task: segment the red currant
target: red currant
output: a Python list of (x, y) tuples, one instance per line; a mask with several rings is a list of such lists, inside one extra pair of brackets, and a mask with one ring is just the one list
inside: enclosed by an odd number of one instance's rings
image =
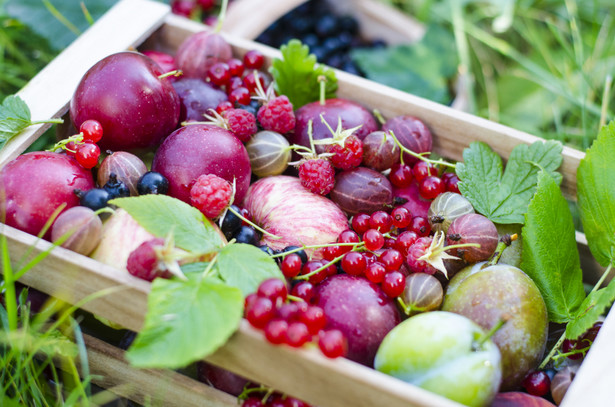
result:
[(291, 295), (302, 299), (307, 303), (311, 302), (314, 297), (315, 293), (314, 285), (308, 281), (302, 281), (293, 286), (291, 290)]
[(292, 322), (288, 325), (286, 343), (293, 347), (300, 347), (306, 343), (310, 340), (310, 334), (307, 327), (305, 323), (301, 322)]
[(325, 260), (331, 261), (333, 260), (340, 255), (341, 255), (340, 247), (338, 246), (327, 246), (322, 249), (322, 255)]
[(228, 96), (230, 102), (233, 103), (237, 103), (242, 105), (246, 105), (250, 103), (250, 91), (245, 87), (240, 87), (231, 91)]
[(412, 219), (408, 229), (414, 232), (420, 237), (424, 237), (429, 235), (431, 231), (431, 227), (426, 217), (417, 216)]
[(428, 200), (432, 200), (442, 193), (446, 191), (446, 187), (442, 179), (436, 176), (428, 176), (422, 180), (419, 184), (419, 193), (421, 197)]
[(550, 381), (549, 377), (546, 372), (542, 371), (535, 371), (530, 373), (526, 376), (522, 382), (522, 385), (529, 394), (540, 397), (545, 395), (549, 392), (550, 388)]
[(259, 397), (252, 396), (244, 400), (241, 406), (244, 407), (264, 407), (264, 405)]
[(300, 256), (296, 253), (292, 253), (286, 256), (285, 256), (280, 265), (280, 268), (285, 277), (290, 278), (296, 277), (301, 270), (302, 266), (302, 261)]
[(275, 344), (281, 344), (285, 342), (288, 327), (288, 323), (284, 320), (278, 319), (273, 319), (267, 323), (264, 329), (264, 333), (266, 338), (270, 343)]
[(391, 184), (398, 188), (404, 188), (410, 186), (413, 178), (412, 168), (408, 165), (399, 163), (393, 165), (390, 172), (388, 177)]
[(255, 328), (262, 329), (275, 315), (276, 311), (272, 301), (270, 299), (263, 297), (259, 297), (252, 303), (250, 307), (246, 308), (246, 318)]
[(405, 231), (398, 235), (396, 240), (395, 249), (405, 256), (407, 255), (408, 248), (416, 241), (419, 237), (416, 232), (412, 231)]
[(82, 133), (84, 142), (96, 143), (102, 139), (103, 133), (103, 129), (101, 124), (96, 120), (85, 120), (80, 126), (80, 133)]
[[(351, 230), (346, 230), (341, 232), (337, 240), (338, 243), (359, 243), (360, 239), (357, 233)], [(339, 255), (343, 254), (352, 250), (353, 246), (349, 245), (345, 245), (343, 246), (339, 246)]]
[(424, 179), (429, 176), (437, 176), (438, 172), (437, 168), (431, 164), (424, 161), (420, 161), (415, 164), (412, 170), (413, 175), (417, 182), (420, 182)]
[(225, 111), (230, 109), (233, 108), (233, 104), (231, 102), (227, 101), (222, 101), (216, 108), (216, 112), (220, 114), (221, 114)]
[(380, 232), (385, 233), (389, 232), (393, 224), (393, 221), (391, 217), (387, 212), (383, 211), (375, 211), (370, 217), (369, 224), (370, 222), (370, 227), (374, 229), (378, 229)]
[(243, 62), (246, 68), (251, 69), (259, 69), (263, 66), (264, 62), (264, 55), (260, 51), (254, 50), (250, 50), (244, 55)]
[(276, 314), (278, 318), (289, 322), (296, 321), (299, 310), (299, 305), (298, 307), (299, 302), (292, 302), (283, 304), (277, 309)]
[(260, 297), (268, 298), (275, 304), (279, 302), (282, 303), (286, 300), (288, 292), (287, 287), (285, 282), (277, 278), (271, 278), (261, 282), (257, 290), (257, 295)]
[(388, 271), (400, 270), (399, 269), (404, 262), (404, 258), (400, 252), (394, 249), (386, 249), (380, 257), (380, 261)]
[(218, 62), (209, 67), (207, 74), (207, 78), (214, 84), (221, 87), (225, 85), (229, 81), (231, 77), (230, 70), (228, 64), (222, 62)]
[(239, 77), (243, 74), (244, 70), (244, 65), (242, 61), (236, 58), (232, 58), (226, 62), (229, 67), (229, 71), (232, 77)]
[(299, 321), (303, 322), (307, 326), (308, 332), (312, 335), (316, 334), (325, 327), (326, 323), (326, 319), (323, 308), (313, 305), (309, 305), (305, 311), (299, 313)]
[(384, 244), (384, 239), (383, 234), (379, 231), (375, 229), (368, 229), (363, 235), (363, 241), (366, 249), (370, 251), (374, 251), (378, 250), (382, 248)]
[(383, 264), (379, 262), (373, 262), (368, 265), (365, 271), (365, 275), (368, 280), (374, 283), (378, 284), (382, 282), (387, 271)]
[[(565, 339), (562, 345), (562, 351), (565, 353), (571, 352), (577, 349), (578, 343), (576, 340), (573, 340)], [(572, 360), (578, 360), (582, 358), (584, 354), (580, 353), (576, 353), (568, 356), (567, 357)]]
[(236, 76), (232, 76), (226, 84), (226, 87), (225, 87), (227, 95), (231, 95), (229, 94), (234, 90), (239, 88), (244, 87), (243, 79), (240, 77)]
[(460, 179), (459, 181), (459, 179), (456, 175), (452, 177), (445, 181), (446, 190), (449, 192), (460, 193), (459, 186)]
[(259, 296), (255, 293), (250, 293), (252, 294), (247, 295), (244, 300), (244, 308), (247, 309), (251, 307), (254, 303), (257, 298), (259, 298)]
[(381, 283), (381, 287), (387, 296), (394, 298), (400, 296), (403, 292), (405, 288), (405, 276), (401, 272), (397, 271), (392, 271), (385, 274), (383, 282)]
[(264, 73), (260, 71), (255, 70), (251, 70), (246, 73), (247, 74), (243, 77), (244, 85), (249, 91), (249, 92), (254, 93), (258, 86), (256, 81), (260, 82), (260, 86), (265, 90), (267, 87), (268, 80)]
[(330, 358), (342, 357), (346, 355), (347, 351), (347, 342), (342, 332), (336, 329), (330, 329), (332, 330), (321, 331), (319, 335), (318, 344), (321, 351), (324, 355)]
[[(321, 261), (314, 260), (306, 262), (302, 268), (301, 274), (304, 275), (310, 274), (324, 265)], [(328, 275), (326, 269), (325, 269), (309, 277), (309, 282), (313, 284), (317, 284), (323, 281)]]
[(90, 169), (96, 166), (100, 155), (100, 150), (98, 145), (90, 143), (86, 143), (77, 146), (75, 157), (79, 164), (85, 168)]
[(367, 266), (367, 261), (363, 254), (358, 252), (349, 252), (344, 255), (341, 261), (341, 266), (343, 271), (350, 275), (358, 276), (363, 274)]
[(359, 213), (352, 218), (351, 224), (354, 231), (359, 234), (363, 234), (364, 233), (370, 228), (369, 223), (370, 219), (370, 215), (363, 213)]
[(67, 155), (74, 157), (75, 157), (76, 151), (78, 145), (73, 141), (70, 141), (65, 145), (64, 149)]
[(408, 227), (412, 219), (411, 212), (406, 208), (401, 206), (395, 208), (391, 213), (392, 221), (394, 226), (401, 229)]

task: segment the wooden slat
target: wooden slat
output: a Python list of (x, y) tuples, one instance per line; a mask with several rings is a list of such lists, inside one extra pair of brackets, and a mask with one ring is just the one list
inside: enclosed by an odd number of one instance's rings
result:
[[(90, 67), (104, 57), (120, 50), (125, 50), (142, 42), (160, 25), (169, 10), (165, 5), (145, 0), (123, 0), (110, 9), (99, 21), (80, 36), (22, 89), (17, 93), (27, 104), (31, 111), (33, 121), (61, 117), (66, 111), (69, 102), (81, 78)], [(49, 127), (49, 125), (36, 125), (31, 127), (9, 142), (0, 151), (0, 167), (21, 153)]]
[(236, 398), (188, 377), (170, 370), (138, 369), (132, 367), (124, 358), (124, 351), (89, 335), (84, 335), (84, 339), (87, 349), (88, 363), (90, 374), (94, 376), (93, 383), (101, 387), (106, 388), (121, 397), (126, 398), (143, 405), (150, 403), (172, 407), (201, 407), (205, 405), (212, 407), (234, 407), (238, 406)]

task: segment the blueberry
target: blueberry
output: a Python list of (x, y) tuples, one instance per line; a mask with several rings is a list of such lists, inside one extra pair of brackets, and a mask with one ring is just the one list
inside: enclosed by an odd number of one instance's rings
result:
[(109, 193), (105, 189), (101, 188), (95, 188), (84, 192), (79, 189), (75, 189), (74, 192), (80, 200), (80, 205), (87, 207), (95, 211), (106, 207), (110, 197)]
[(126, 197), (130, 196), (130, 191), (123, 181), (118, 180), (115, 173), (110, 173), (109, 178), (107, 182), (103, 187), (109, 194), (109, 199), (112, 199), (122, 197)]
[(354, 17), (346, 15), (348, 16), (343, 16), (339, 18), (339, 25), (341, 30), (354, 36), (358, 33), (359, 25), (358, 21), (354, 18)]
[(334, 35), (338, 33), (338, 22), (336, 17), (332, 15), (328, 14), (318, 20), (315, 26), (315, 30), (317, 35), (322, 38), (328, 37)]
[[(242, 220), (232, 212), (228, 210), (222, 222), (221, 229), (227, 240), (230, 240), (239, 230), (242, 224)], [(238, 213), (241, 210), (236, 206), (231, 204), (231, 208)]]
[(327, 56), (331, 56), (339, 52), (341, 49), (342, 44), (338, 37), (330, 37), (325, 39), (323, 43), (323, 48), (325, 49)]
[(320, 41), (318, 37), (314, 33), (310, 33), (305, 35), (301, 38), (302, 43), (310, 48), (310, 50), (319, 45)]
[(137, 188), (139, 195), (154, 194), (166, 194), (169, 187), (169, 183), (168, 179), (161, 174), (153, 171), (149, 171), (142, 175), (139, 179), (137, 183)]
[(237, 243), (244, 243), (256, 246), (260, 240), (260, 235), (253, 227), (244, 225), (245, 226), (241, 226), (237, 233), (233, 236), (235, 237)]

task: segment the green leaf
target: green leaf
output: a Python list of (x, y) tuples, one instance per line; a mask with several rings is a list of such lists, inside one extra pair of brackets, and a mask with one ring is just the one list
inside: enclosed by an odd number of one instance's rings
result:
[(6, 143), (6, 142), (19, 133), (24, 129), (32, 124), (30, 111), (27, 105), (19, 96), (10, 95), (5, 98), (0, 106), (0, 150)]
[(471, 143), (469, 148), (464, 149), (464, 163), (457, 163), (456, 172), (461, 181), (459, 185), (460, 191), (472, 204), (477, 212), (481, 213), (495, 223), (506, 224), (516, 223), (522, 224), (529, 203), (536, 189), (538, 171), (542, 168), (559, 184), (561, 180), (561, 174), (556, 172), (562, 161), (562, 144), (556, 141), (539, 141), (530, 145), (520, 144), (513, 149), (504, 173), (502, 174), (502, 160), (487, 144), (480, 142)]
[(205, 262), (196, 262), (194, 263), (190, 263), (181, 265), (180, 267), (182, 271), (184, 274), (191, 273), (201, 273), (205, 270), (209, 263)]
[(203, 278), (199, 275), (189, 275), (188, 281), (180, 280), (155, 279), (148, 297), (148, 308), (143, 329), (138, 335), (126, 355), (128, 359), (134, 366), (153, 368), (178, 368), (205, 357), (223, 345), (238, 327), (243, 311), (243, 298), (239, 289), (224, 284), (215, 279)]
[(334, 71), (322, 65), (316, 63), (316, 57), (309, 53), (309, 47), (302, 44), (298, 39), (293, 39), (286, 44), (281, 46), (282, 59), (274, 58), (270, 71), (274, 79), (274, 84), (276, 92), (287, 96), (292, 104), (295, 110), (306, 104), (319, 100), (320, 94), (320, 85), (318, 79), (319, 75), (326, 77), (325, 98), (334, 98), (337, 87), (337, 79)]
[(421, 40), (414, 44), (404, 44), (382, 48), (359, 48), (352, 50), (351, 55), (353, 59), (365, 73), (367, 78), (394, 88), (441, 103), (450, 103), (451, 99), (449, 88), (449, 82), (456, 73), (458, 60), (454, 37), (450, 31), (438, 25), (430, 25)]
[(574, 227), (572, 217), (567, 203), (554, 179), (546, 173), (541, 171), (538, 175), (538, 188), (525, 216), (525, 225), (522, 230), (523, 242), (521, 269), (531, 277), (538, 287), (545, 301), (550, 321), (562, 323), (572, 320), (585, 297), (582, 279), (579, 256), (576, 244)]
[(592, 255), (604, 267), (615, 260), (615, 120), (611, 122), (601, 130), (597, 138), (582, 160), (577, 171), (577, 193), (583, 227)]
[(584, 333), (590, 328), (615, 300), (615, 279), (612, 279), (608, 286), (590, 293), (580, 306), (578, 314), (566, 325), (566, 338), (571, 339), (576, 339)]
[(229, 285), (239, 288), (243, 294), (245, 296), (256, 291), (260, 283), (265, 280), (271, 278), (285, 279), (283, 275), (273, 259), (261, 250), (251, 245), (238, 243), (225, 246), (220, 252), (217, 258), (216, 266), (222, 279)]
[(12, 17), (22, 21), (34, 31), (48, 40), (57, 49), (63, 49), (76, 39), (78, 35), (89, 27), (89, 23), (79, 4), (83, 2), (88, 11), (96, 21), (103, 14), (118, 0), (82, 0), (78, 2), (74, 0), (8, 0), (5, 5), (6, 12)]
[(222, 246), (223, 242), (219, 234), (207, 218), (197, 209), (177, 199), (164, 195), (152, 195), (134, 197), (118, 198), (109, 202), (127, 211), (141, 226), (154, 235), (161, 238), (165, 238), (171, 233), (173, 234), (175, 246), (191, 252), (202, 253), (211, 251)]

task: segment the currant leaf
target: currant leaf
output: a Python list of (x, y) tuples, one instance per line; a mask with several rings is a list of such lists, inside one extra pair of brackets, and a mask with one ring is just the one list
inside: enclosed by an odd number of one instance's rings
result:
[(579, 255), (577, 248), (573, 220), (567, 203), (554, 179), (548, 174), (541, 171), (538, 175), (538, 184), (536, 193), (529, 205), (522, 231), (523, 241), (521, 264), (520, 268), (532, 278), (538, 287), (545, 301), (550, 321), (558, 323), (564, 323), (574, 319), (585, 297)]
[(19, 96), (10, 95), (5, 98), (0, 106), (0, 150), (6, 143), (6, 142), (19, 133), (24, 129), (32, 124), (30, 111), (27, 105)]
[(615, 121), (611, 121), (609, 125), (603, 128), (584, 158), (582, 159), (577, 171), (577, 194), (583, 228), (586, 235), (589, 247), (594, 258), (604, 267), (615, 260), (615, 163), (613, 159), (615, 155)]
[(615, 279), (612, 279), (608, 286), (593, 292), (589, 294), (580, 306), (579, 311), (572, 321), (569, 322), (566, 327), (566, 338), (571, 339), (576, 339), (588, 330), (608, 308), (612, 304), (615, 299)]

